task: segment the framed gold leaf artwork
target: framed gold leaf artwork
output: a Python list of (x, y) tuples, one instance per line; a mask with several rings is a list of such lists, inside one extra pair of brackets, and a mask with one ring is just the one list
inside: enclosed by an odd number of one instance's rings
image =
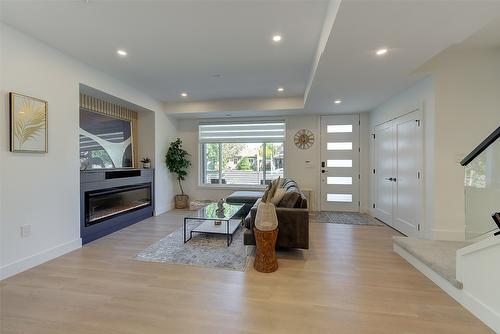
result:
[(40, 153), (45, 153), (48, 151), (47, 138), (47, 124), (48, 102), (35, 98), (11, 92), (9, 93), (10, 109), (10, 151), (15, 152)]

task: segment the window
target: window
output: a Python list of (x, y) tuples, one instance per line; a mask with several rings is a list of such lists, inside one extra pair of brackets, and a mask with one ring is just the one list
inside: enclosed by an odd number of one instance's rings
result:
[(327, 145), (327, 150), (352, 150), (352, 142), (328, 142)]
[(199, 126), (199, 133), (201, 160), (201, 183), (209, 185), (245, 185), (252, 186), (266, 185), (278, 177), (283, 177), (284, 144), (285, 124), (281, 122), (264, 122), (260, 123), (241, 123), (203, 124)]

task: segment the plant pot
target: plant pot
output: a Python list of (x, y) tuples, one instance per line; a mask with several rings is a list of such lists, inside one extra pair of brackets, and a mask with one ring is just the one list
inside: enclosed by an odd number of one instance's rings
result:
[(151, 163), (143, 163), (143, 168), (146, 169), (150, 169), (151, 167)]
[(187, 195), (175, 195), (175, 208), (178, 209), (184, 209), (188, 207), (189, 203), (189, 196)]

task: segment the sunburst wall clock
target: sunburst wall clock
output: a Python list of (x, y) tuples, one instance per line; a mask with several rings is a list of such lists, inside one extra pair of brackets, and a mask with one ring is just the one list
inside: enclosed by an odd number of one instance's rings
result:
[(308, 149), (313, 145), (314, 141), (314, 135), (310, 130), (306, 129), (302, 129), (298, 131), (297, 132), (294, 137), (294, 142), (297, 147), (301, 149)]

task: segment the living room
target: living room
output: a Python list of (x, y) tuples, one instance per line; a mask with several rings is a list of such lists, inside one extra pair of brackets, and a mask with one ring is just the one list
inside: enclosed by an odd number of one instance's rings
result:
[(487, 333), (500, 331), (500, 296), (496, 287), (500, 272), (493, 264), (500, 253), (499, 174), (500, 2), (340, 1), (120, 1), (0, 1), (0, 96), (4, 111), (0, 123), (0, 333), (148, 333), (180, 332), (297, 333), (312, 332), (371, 333)]

